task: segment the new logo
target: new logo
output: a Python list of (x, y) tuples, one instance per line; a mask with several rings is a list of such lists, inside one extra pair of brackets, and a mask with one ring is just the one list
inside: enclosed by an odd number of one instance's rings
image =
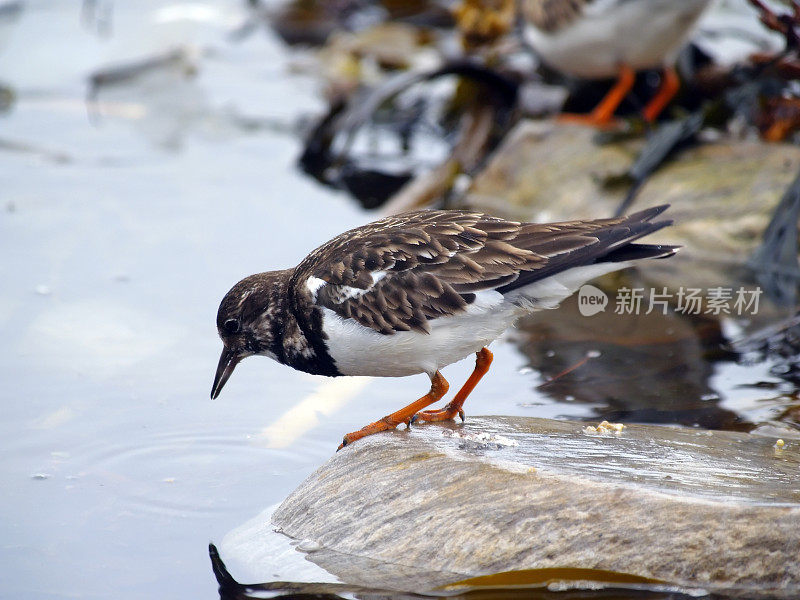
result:
[(580, 313), (584, 316), (591, 316), (604, 311), (608, 303), (608, 297), (605, 292), (590, 284), (585, 284), (579, 289), (578, 296), (578, 305)]

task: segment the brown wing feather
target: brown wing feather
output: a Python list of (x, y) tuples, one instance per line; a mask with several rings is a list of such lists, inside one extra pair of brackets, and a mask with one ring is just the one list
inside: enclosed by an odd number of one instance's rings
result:
[(383, 219), (344, 233), (312, 252), (295, 270), (293, 286), (298, 294), (310, 294), (304, 283), (312, 276), (327, 282), (316, 292), (316, 303), (384, 334), (408, 330), (428, 331), (430, 319), (463, 312), (479, 290), (494, 289), (505, 292), (562, 270), (592, 262), (625, 241), (639, 237), (665, 225), (646, 223), (664, 208), (620, 218), (547, 224), (518, 223), (467, 211), (417, 211)]

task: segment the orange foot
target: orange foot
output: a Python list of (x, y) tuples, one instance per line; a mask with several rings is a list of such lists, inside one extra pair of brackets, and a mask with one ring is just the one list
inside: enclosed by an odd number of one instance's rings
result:
[(344, 436), (342, 444), (338, 447), (337, 451), (349, 444), (368, 435), (396, 428), (399, 424), (404, 423), (408, 424), (417, 412), (442, 398), (449, 389), (449, 384), (438, 370), (431, 378), (431, 387), (429, 393), (402, 409), (384, 417), (378, 421), (372, 423), (355, 432), (348, 433)]
[(613, 118), (614, 112), (633, 87), (635, 80), (635, 72), (626, 65), (621, 65), (617, 82), (591, 113), (585, 115), (564, 113), (558, 117), (560, 121), (582, 124), (604, 129), (615, 128), (619, 123)]
[(453, 420), (457, 414), (464, 422), (464, 412), (462, 407), (466, 399), (480, 380), (488, 371), (493, 359), (493, 355), (488, 349), (484, 347), (476, 354), (476, 363), (474, 371), (462, 387), (450, 402), (443, 409), (425, 411), (417, 413), (410, 419), (410, 423), (414, 423), (418, 421), (427, 422), (435, 422), (449, 420)]
[(666, 67), (663, 72), (661, 85), (657, 93), (643, 110), (643, 118), (649, 123), (655, 122), (659, 115), (674, 97), (680, 89), (680, 80), (674, 68), (670, 67)]

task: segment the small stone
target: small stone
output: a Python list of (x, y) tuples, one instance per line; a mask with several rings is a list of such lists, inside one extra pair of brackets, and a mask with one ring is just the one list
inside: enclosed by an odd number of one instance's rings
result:
[(32, 475), (31, 474), (31, 479), (38, 480), (45, 480), (51, 478), (52, 476), (51, 474), (40, 472), (41, 473), (36, 473)]
[(595, 426), (588, 426), (582, 429), (585, 434), (601, 434), (601, 435), (614, 433), (616, 435), (620, 435), (625, 427), (625, 425), (621, 423), (612, 423), (606, 420)]

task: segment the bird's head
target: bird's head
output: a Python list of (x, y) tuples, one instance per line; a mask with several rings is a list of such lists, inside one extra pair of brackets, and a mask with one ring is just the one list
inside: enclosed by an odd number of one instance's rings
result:
[(274, 350), (276, 342), (276, 331), (280, 325), (281, 302), (285, 297), (283, 291), (285, 282), (288, 277), (288, 271), (276, 271), (252, 275), (241, 280), (225, 295), (219, 307), (216, 322), (218, 332), (224, 346), (218, 365), (211, 392), (211, 399), (216, 398), (240, 361), (248, 356), (259, 354), (278, 360)]

